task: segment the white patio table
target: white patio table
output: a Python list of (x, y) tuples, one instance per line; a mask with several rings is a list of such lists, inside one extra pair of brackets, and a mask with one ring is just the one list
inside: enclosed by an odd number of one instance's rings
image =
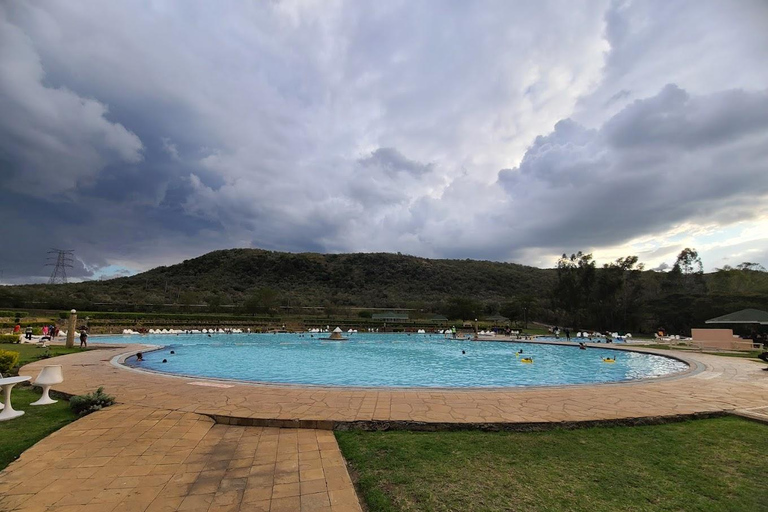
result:
[(0, 378), (0, 387), (2, 387), (4, 399), (4, 407), (0, 415), (0, 421), (6, 421), (20, 416), (24, 414), (24, 411), (17, 411), (12, 408), (11, 399), (11, 391), (14, 386), (19, 383), (31, 380), (31, 376), (18, 376), (14, 377)]

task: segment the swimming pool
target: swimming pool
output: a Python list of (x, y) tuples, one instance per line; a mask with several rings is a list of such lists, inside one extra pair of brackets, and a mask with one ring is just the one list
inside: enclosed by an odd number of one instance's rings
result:
[[(453, 340), (437, 335), (373, 334), (355, 334), (347, 341), (327, 341), (305, 334), (213, 334), (172, 335), (99, 337), (93, 341), (124, 344), (135, 343), (164, 345), (163, 349), (145, 353), (142, 363), (131, 357), (125, 362), (130, 366), (181, 375), (272, 383), (363, 387), (500, 387), (545, 386), (625, 381), (664, 376), (687, 370), (689, 365), (675, 359), (656, 355), (592, 348), (580, 351), (575, 343), (571, 346), (508, 342)], [(517, 354), (519, 350), (534, 363), (525, 364)], [(604, 363), (602, 358), (618, 356), (615, 363)]]

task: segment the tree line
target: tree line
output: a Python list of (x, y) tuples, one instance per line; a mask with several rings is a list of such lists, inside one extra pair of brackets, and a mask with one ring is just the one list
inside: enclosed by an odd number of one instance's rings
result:
[(98, 311), (201, 312), (256, 315), (285, 314), (306, 307), (321, 307), (328, 316), (343, 314), (349, 307), (409, 309), (421, 315), (440, 314), (457, 321), (501, 315), (520, 325), (535, 321), (572, 328), (649, 333), (660, 327), (683, 335), (709, 318), (748, 307), (765, 309), (768, 304), (768, 273), (761, 265), (749, 262), (717, 269), (706, 275), (696, 249), (687, 248), (680, 253), (669, 272), (646, 270), (637, 256), (627, 256), (599, 266), (590, 253), (563, 254), (550, 270), (507, 263), (467, 260), (434, 260), (394, 254), (296, 254), (244, 249), (217, 251), (169, 267), (162, 267), (131, 277), (62, 285), (32, 285), (0, 287), (0, 307), (75, 309)]

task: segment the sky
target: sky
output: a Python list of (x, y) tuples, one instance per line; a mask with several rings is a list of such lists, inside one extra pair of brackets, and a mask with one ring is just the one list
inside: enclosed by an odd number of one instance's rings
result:
[(0, 3), (0, 283), (46, 282), (52, 269), (45, 266), (50, 248), (75, 250), (74, 281), (128, 275), (221, 249), (246, 247), (295, 252), (395, 252), (433, 258), (472, 258), (553, 267), (560, 253), (592, 252), (599, 263), (634, 254), (650, 269), (672, 264), (683, 247), (697, 248), (707, 271), (747, 261), (768, 264), (768, 2), (704, 0), (400, 1), (321, 0), (255, 2), (50, 0)]

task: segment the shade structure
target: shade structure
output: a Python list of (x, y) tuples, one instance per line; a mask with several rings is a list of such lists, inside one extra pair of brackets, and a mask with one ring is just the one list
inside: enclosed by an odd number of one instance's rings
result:
[(745, 309), (740, 311), (739, 311), (711, 319), (706, 321), (706, 324), (757, 324), (768, 325), (768, 312), (755, 309)]

